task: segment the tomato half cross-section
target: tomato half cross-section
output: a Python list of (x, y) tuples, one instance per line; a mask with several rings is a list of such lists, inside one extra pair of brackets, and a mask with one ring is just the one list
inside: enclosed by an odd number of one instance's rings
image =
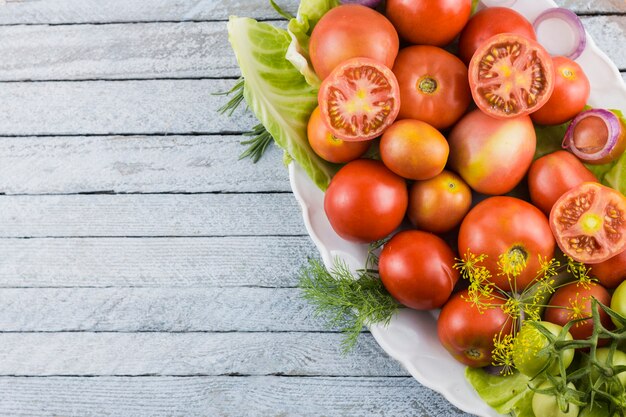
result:
[(564, 253), (577, 261), (589, 264), (599, 263), (616, 255), (626, 249), (626, 197), (614, 189), (592, 182), (585, 182), (570, 190), (561, 196), (554, 205), (550, 214), (550, 225), (559, 246)]
[(554, 88), (554, 65), (551, 57), (545, 49), (536, 42), (520, 35), (506, 33), (492, 36), (476, 51), (471, 60), (468, 69), (471, 92), (475, 102), (480, 109), (493, 117), (500, 118), (509, 118), (532, 113), (542, 107), (549, 99)]
[(324, 121), (333, 135), (340, 139), (348, 141), (370, 140), (382, 134), (385, 129), (395, 121), (400, 108), (400, 98), (398, 82), (395, 76), (389, 68), (371, 59), (365, 58), (355, 58), (344, 62), (335, 68), (329, 77), (325, 79), (320, 88), (318, 99), (320, 110)]
[(408, 204), (408, 193), (405, 180), (385, 167), (382, 162), (368, 159), (360, 159), (348, 163), (338, 171), (331, 181), (324, 197), (324, 209), (331, 226), (338, 235), (347, 240), (365, 243), (384, 238), (398, 227), (404, 218)]

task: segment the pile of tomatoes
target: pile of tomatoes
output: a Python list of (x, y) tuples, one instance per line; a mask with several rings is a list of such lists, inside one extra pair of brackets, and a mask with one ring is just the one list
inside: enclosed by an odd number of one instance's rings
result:
[[(557, 151), (534, 161), (536, 138), (534, 124), (555, 125), (569, 121), (583, 111), (591, 88), (582, 68), (568, 57), (551, 57), (537, 41), (532, 24), (512, 9), (495, 7), (482, 10), (470, 18), (471, 0), (387, 0), (383, 13), (361, 5), (342, 5), (330, 10), (313, 29), (309, 51), (313, 68), (322, 81), (318, 98), (319, 104), (308, 124), (308, 138), (314, 151), (329, 162), (346, 164), (334, 176), (325, 194), (324, 208), (335, 233), (347, 240), (365, 243), (385, 238), (401, 228), (382, 248), (378, 271), (387, 291), (406, 307), (421, 309), (442, 308), (438, 330), (443, 343), (457, 359), (474, 366), (489, 365), (494, 335), (502, 329), (507, 317), (499, 309), (480, 314), (453, 292), (459, 277), (454, 258), (468, 252), (487, 255), (485, 262), (499, 290), (518, 293), (531, 283), (540, 268), (539, 259), (552, 259), (557, 245), (565, 254), (592, 267), (592, 274), (600, 281), (585, 289), (567, 285), (556, 292), (549, 303), (563, 308), (550, 309), (545, 319), (562, 325), (569, 321), (571, 307), (590, 311), (590, 295), (608, 305), (612, 299), (608, 290), (617, 287), (626, 277), (626, 198), (617, 191), (599, 184), (594, 174), (571, 152)], [(576, 134), (582, 150), (600, 145), (606, 129), (600, 120), (589, 120)], [(497, 260), (502, 254), (527, 266), (513, 283), (498, 273)], [(360, 158), (371, 146), (379, 145), (380, 160)], [(610, 160), (620, 157), (626, 145), (623, 125), (620, 142)], [(576, 326), (575, 339), (590, 336), (589, 326)], [(442, 48), (458, 38), (458, 56)], [(503, 196), (513, 190), (527, 197)], [(400, 227), (407, 217), (412, 227)]]

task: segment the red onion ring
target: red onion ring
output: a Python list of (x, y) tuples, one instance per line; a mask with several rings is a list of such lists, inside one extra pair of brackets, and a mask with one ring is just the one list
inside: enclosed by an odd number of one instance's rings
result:
[(565, 8), (552, 8), (545, 11), (538, 16), (533, 23), (533, 26), (537, 34), (540, 25), (547, 20), (552, 19), (558, 19), (568, 24), (574, 37), (574, 46), (569, 52), (562, 55), (568, 58), (574, 60), (580, 56), (584, 50), (587, 42), (585, 29), (579, 17), (573, 12)]
[(359, 4), (368, 7), (372, 8), (376, 8), (382, 1), (383, 0), (341, 0), (340, 3), (343, 4)]
[[(580, 113), (574, 118), (568, 127), (562, 145), (563, 148), (568, 150), (583, 161), (592, 164), (600, 164), (607, 163), (616, 159), (624, 152), (624, 147), (626, 143), (624, 139), (625, 133), (622, 124), (617, 116), (608, 110), (600, 109), (591, 109)], [(601, 120), (605, 125), (608, 133), (606, 142), (601, 149), (593, 153), (585, 152), (581, 150), (576, 146), (575, 139), (575, 134), (576, 126), (582, 121), (589, 117), (595, 117)]]

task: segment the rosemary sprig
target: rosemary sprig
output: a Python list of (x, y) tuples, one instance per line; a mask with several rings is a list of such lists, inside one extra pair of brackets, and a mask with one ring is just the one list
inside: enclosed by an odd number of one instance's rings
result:
[(221, 115), (227, 113), (229, 117), (232, 116), (233, 113), (239, 106), (244, 100), (244, 87), (245, 83), (243, 77), (240, 77), (237, 81), (235, 85), (229, 90), (224, 92), (214, 93), (214, 95), (234, 95), (227, 103), (219, 108), (218, 111)]
[(344, 334), (342, 345), (343, 354), (347, 353), (354, 347), (364, 325), (376, 323), (387, 325), (401, 305), (387, 292), (377, 274), (363, 270), (355, 277), (344, 262), (336, 259), (333, 267), (329, 272), (319, 260), (311, 259), (301, 272), (299, 285), (302, 291), (302, 297), (315, 306), (315, 317), (324, 316), (328, 328), (339, 328)]
[(273, 138), (261, 123), (259, 123), (250, 131), (243, 134), (244, 136), (248, 136), (253, 138), (240, 142), (243, 145), (249, 145), (247, 149), (239, 155), (239, 159), (250, 158), (252, 159), (253, 163), (257, 163), (263, 155), (269, 145), (273, 142)]

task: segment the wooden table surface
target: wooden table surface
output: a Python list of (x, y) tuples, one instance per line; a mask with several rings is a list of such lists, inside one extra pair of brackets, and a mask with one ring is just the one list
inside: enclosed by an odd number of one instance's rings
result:
[[(230, 88), (240, 74), (226, 38), (226, 20), (230, 14), (278, 21), (278, 17), (265, 0), (108, 0), (0, 0), (0, 287), (0, 416), (96, 416), (466, 416), (435, 393), (415, 382), (401, 366), (386, 356), (369, 334), (364, 334), (353, 355), (340, 356), (340, 333), (326, 330), (299, 295), (296, 273), (307, 258), (317, 254), (307, 235), (278, 150), (274, 148), (257, 164), (237, 160), (243, 133), (255, 124), (252, 115), (241, 112), (230, 120), (216, 112), (226, 99), (211, 94)], [(579, 13), (588, 31), (619, 68), (626, 71), (626, 2), (622, 0), (559, 1)], [(294, 13), (296, 0), (283, 0), (286, 9)]]

